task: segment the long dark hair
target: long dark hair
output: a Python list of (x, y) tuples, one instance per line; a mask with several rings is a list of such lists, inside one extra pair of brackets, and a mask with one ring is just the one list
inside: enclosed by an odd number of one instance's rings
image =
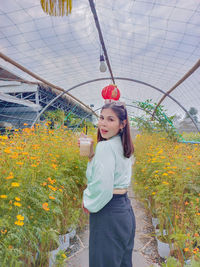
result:
[[(130, 127), (127, 112), (126, 108), (124, 104), (120, 104), (120, 102), (113, 102), (105, 104), (102, 108), (101, 111), (104, 109), (112, 109), (112, 110), (116, 115), (119, 119), (121, 124), (125, 119), (126, 121), (126, 125), (123, 129), (123, 130), (119, 132), (122, 142), (124, 154), (125, 157), (130, 158), (134, 151), (134, 148), (130, 132)], [(105, 141), (107, 139), (105, 139), (101, 136), (99, 128), (98, 127), (97, 138), (97, 142), (101, 141)]]

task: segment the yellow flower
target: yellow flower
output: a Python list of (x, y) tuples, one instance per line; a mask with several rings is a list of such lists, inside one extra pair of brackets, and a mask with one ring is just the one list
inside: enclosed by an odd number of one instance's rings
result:
[(15, 182), (11, 183), (11, 186), (14, 187), (19, 187), (21, 185), (19, 183)]
[(189, 251), (189, 248), (184, 248), (185, 253), (186, 252)]
[(14, 202), (14, 205), (20, 207), (22, 206), (22, 204), (18, 202)]
[(18, 197), (15, 197), (16, 202), (17, 201), (21, 201), (22, 200)]
[(6, 136), (0, 136), (0, 139), (7, 140), (9, 138)]
[(34, 160), (35, 159), (37, 159), (37, 157), (29, 157)]
[(165, 176), (168, 176), (168, 173), (164, 173), (161, 175)]
[(68, 257), (63, 253), (62, 256), (64, 258)]
[(155, 195), (156, 193), (157, 192), (152, 192), (152, 195)]
[(16, 162), (17, 165), (23, 165), (25, 163), (21, 162)]
[(0, 198), (4, 199), (7, 198), (7, 195), (0, 195)]
[(169, 183), (165, 181), (161, 182), (166, 185), (170, 184)]
[(20, 220), (23, 221), (24, 220), (24, 216), (23, 216), (19, 214), (19, 215), (16, 216), (16, 217), (20, 222)]
[(9, 154), (10, 152), (11, 154), (11, 150), (9, 148), (5, 148), (7, 149), (4, 149), (4, 152)]
[(47, 211), (49, 211), (48, 204), (47, 202), (46, 202), (42, 204), (43, 209)]
[(15, 224), (19, 226), (23, 226), (24, 224), (24, 222), (19, 220), (14, 222), (16, 223)]

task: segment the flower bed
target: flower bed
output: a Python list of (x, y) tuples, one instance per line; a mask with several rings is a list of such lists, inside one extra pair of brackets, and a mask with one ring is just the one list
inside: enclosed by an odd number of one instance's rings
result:
[[(58, 131), (41, 128), (38, 127), (32, 130), (27, 128), (20, 132), (16, 130), (14, 134), (8, 138), (7, 136), (0, 136), (0, 200), (0, 264), (2, 267), (7, 266), (32, 266), (31, 263), (40, 266), (48, 266), (49, 251), (57, 248), (58, 244), (58, 236), (67, 233), (69, 228), (77, 226), (85, 218), (81, 208), (82, 194), (86, 184), (85, 171), (87, 162), (87, 158), (80, 158), (76, 135), (62, 129)], [(62, 258), (65, 259), (64, 253)]]
[[(162, 239), (173, 245), (174, 249), (169, 252), (183, 264), (186, 259), (193, 257), (200, 262), (200, 206), (199, 202), (200, 198), (200, 145), (193, 145), (174, 143), (166, 139), (164, 135), (158, 134), (144, 135), (138, 135), (135, 141), (135, 149), (136, 163), (134, 167), (134, 190), (139, 198), (145, 202), (153, 217), (159, 218), (159, 224), (158, 228)], [(163, 236), (163, 229), (168, 234)]]

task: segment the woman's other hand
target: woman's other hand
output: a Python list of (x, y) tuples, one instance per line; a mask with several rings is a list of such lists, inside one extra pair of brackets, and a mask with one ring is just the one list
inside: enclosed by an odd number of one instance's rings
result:
[(89, 214), (91, 212), (87, 211), (89, 210), (84, 207), (84, 204), (82, 200), (82, 208), (85, 213)]

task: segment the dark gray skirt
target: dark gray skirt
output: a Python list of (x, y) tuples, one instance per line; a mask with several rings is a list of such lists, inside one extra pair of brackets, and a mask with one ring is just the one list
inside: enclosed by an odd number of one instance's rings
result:
[(135, 229), (136, 226), (134, 213), (129, 199), (127, 193), (123, 194), (114, 194), (112, 199), (98, 212), (94, 213), (90, 213), (89, 222), (90, 220), (89, 247), (89, 267), (132, 267), (132, 254), (134, 245)]

